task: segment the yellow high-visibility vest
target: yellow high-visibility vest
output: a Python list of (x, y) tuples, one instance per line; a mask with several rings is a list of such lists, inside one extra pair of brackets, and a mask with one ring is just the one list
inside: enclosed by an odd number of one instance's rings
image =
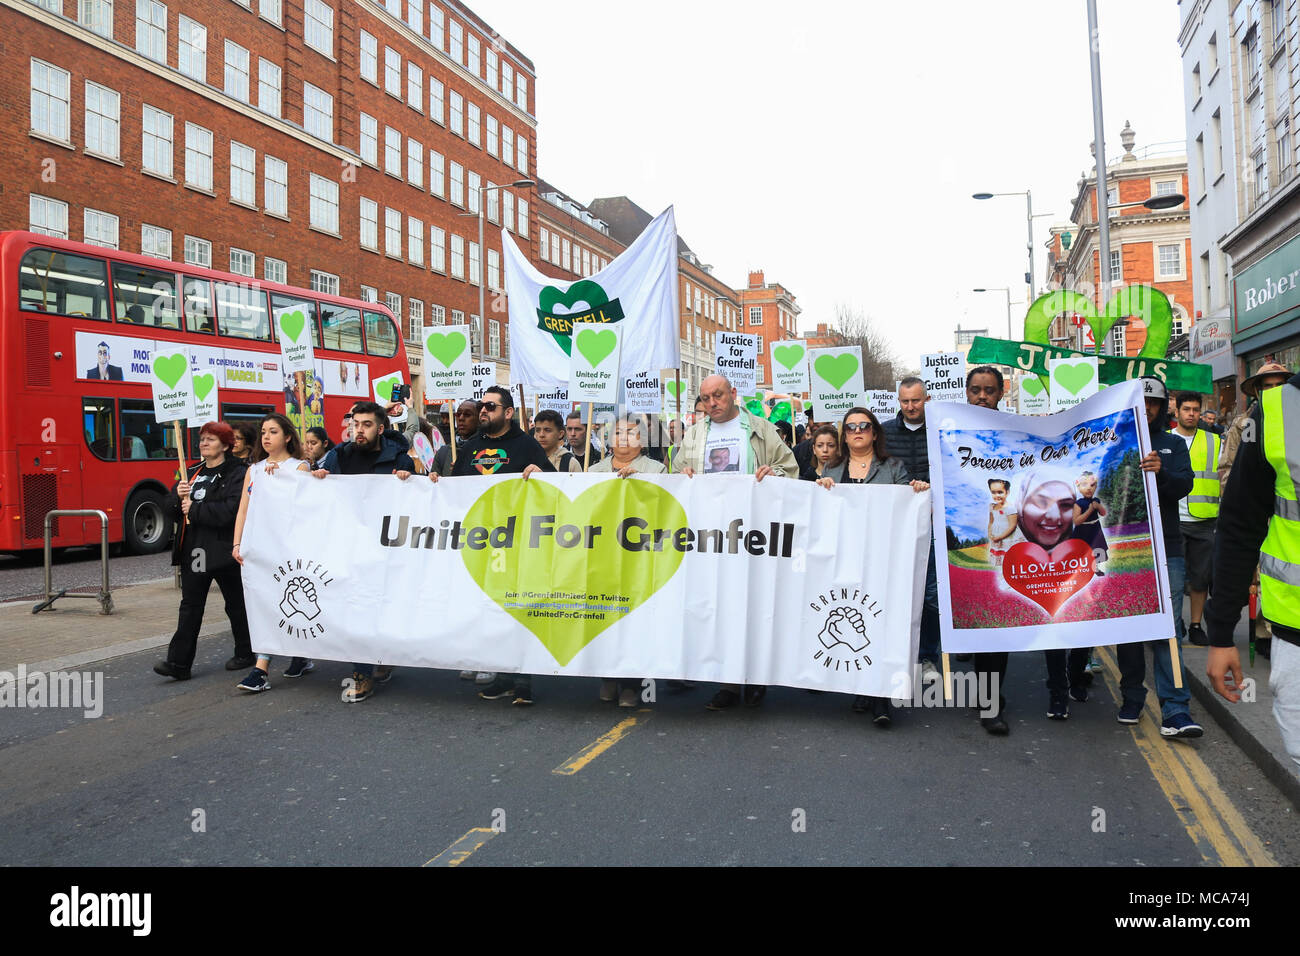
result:
[(1192, 490), (1187, 498), (1188, 512), (1192, 518), (1209, 519), (1218, 517), (1221, 488), (1217, 467), (1221, 444), (1219, 435), (1198, 428), (1188, 451), (1194, 472), (1194, 482)]
[(1291, 628), (1300, 628), (1300, 499), (1297, 495), (1297, 487), (1300, 483), (1300, 389), (1289, 384), (1267, 390), (1261, 393), (1263, 444), (1264, 456), (1276, 473), (1274, 511), (1260, 554), (1261, 612), (1270, 620)]

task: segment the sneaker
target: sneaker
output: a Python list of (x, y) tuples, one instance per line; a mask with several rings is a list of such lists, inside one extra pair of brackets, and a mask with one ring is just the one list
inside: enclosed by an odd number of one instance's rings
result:
[(1200, 623), (1196, 622), (1191, 624), (1187, 630), (1187, 637), (1190, 644), (1197, 646), (1209, 646), (1209, 639)]
[(1090, 673), (1100, 673), (1103, 669), (1103, 665), (1098, 655), (1094, 653), (1090, 657), (1086, 669)]
[(479, 697), (486, 700), (493, 700), (511, 696), (514, 690), (514, 680), (502, 678), (496, 678), (482, 689), (479, 693)]
[(732, 707), (740, 702), (740, 695), (733, 691), (725, 689), (720, 689), (705, 707), (712, 711), (721, 711)]
[(512, 705), (532, 705), (534, 702), (531, 690), (531, 684), (527, 685), (514, 685)]
[(953, 660), (960, 662), (968, 662), (973, 660), (973, 653), (960, 653), (952, 655)]
[(869, 700), (873, 723), (878, 727), (882, 729), (888, 728), (892, 722), (892, 709), (888, 698), (880, 697), (874, 697)]
[(1069, 715), (1068, 708), (1068, 701), (1066, 697), (1053, 694), (1050, 698), (1047, 714), (1049, 719), (1060, 720), (1067, 720)]
[(1088, 701), (1089, 697), (1089, 692), (1085, 686), (1071, 686), (1069, 693), (1069, 698), (1076, 702), (1082, 703)]
[(856, 695), (853, 699), (851, 706), (852, 713), (867, 713), (870, 709), (870, 698), (864, 695)]
[(1161, 726), (1161, 735), (1166, 737), (1189, 738), (1200, 738), (1204, 732), (1202, 727), (1198, 724), (1186, 713), (1178, 713), (1164, 719)]
[(765, 697), (767, 690), (766, 686), (759, 685), (751, 686), (747, 685), (744, 689), (744, 705), (747, 707), (756, 707), (761, 705)]
[(394, 666), (375, 666), (373, 674), (373, 678), (376, 683), (386, 683), (390, 681), (394, 670)]
[(225, 669), (231, 671), (242, 670), (253, 666), (256, 662), (256, 657), (250, 654), (246, 656), (232, 656), (225, 664)]
[(358, 702), (363, 701), (372, 695), (374, 687), (373, 677), (364, 675), (358, 672), (354, 672), (351, 679), (351, 686), (345, 690), (342, 696), (343, 702)]
[(1139, 723), (1143, 705), (1142, 703), (1124, 702), (1117, 715), (1117, 721), (1122, 724), (1131, 725), (1135, 725)]
[(478, 685), (488, 685), (493, 683), (497, 678), (496, 672), (476, 672), (474, 676), (475, 683)]
[(637, 707), (640, 701), (640, 696), (635, 688), (626, 688), (619, 693), (618, 700), (618, 706), (622, 708), (633, 708)]
[(694, 681), (674, 679), (670, 679), (666, 681), (666, 686), (671, 690), (679, 692), (694, 689), (696, 685)]
[(1000, 714), (993, 717), (980, 717), (980, 725), (991, 735), (1000, 736), (1004, 736), (1009, 734), (1009, 726), (1004, 718)]
[(940, 672), (935, 663), (929, 660), (923, 660), (920, 662), (921, 670), (921, 679), (923, 684), (928, 684), (940, 680), (941, 676)]
[(237, 685), (237, 689), (249, 692), (259, 692), (269, 690), (270, 686), (267, 676), (267, 672), (260, 668), (254, 667), (248, 675)]
[(287, 668), (281, 674), (286, 678), (298, 678), (314, 670), (315, 665), (313, 660), (300, 657), (294, 657)]
[(601, 683), (599, 694), (599, 699), (604, 702), (612, 702), (619, 699), (619, 693), (617, 681), (612, 679), (604, 679)]
[(182, 681), (191, 679), (191, 672), (190, 668), (180, 666), (165, 660), (157, 663), (153, 669), (155, 673), (161, 676), (168, 677), (178, 681)]
[(459, 679), (464, 680), (472, 680), (476, 677), (476, 672), (472, 670), (463, 670), (459, 672)]

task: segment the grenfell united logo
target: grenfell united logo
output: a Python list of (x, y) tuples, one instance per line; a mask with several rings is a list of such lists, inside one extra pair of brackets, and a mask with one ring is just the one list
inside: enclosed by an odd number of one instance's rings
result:
[(566, 292), (550, 285), (543, 287), (539, 295), (537, 312), (538, 318), (538, 328), (551, 334), (559, 347), (568, 355), (572, 345), (572, 329), (574, 323), (610, 323), (620, 321), (626, 316), (618, 299), (611, 300), (599, 284), (589, 278), (572, 283)]
[(862, 589), (839, 587), (818, 595), (809, 607), (818, 617), (820, 628), (816, 636), (819, 645), (812, 658), (828, 669), (834, 671), (861, 671), (873, 663), (866, 649), (871, 643), (869, 633), (874, 621), (883, 611), (878, 602)]
[(280, 617), (276, 625), (291, 637), (308, 639), (324, 635), (326, 628), (321, 605), (323, 592), (334, 580), (330, 574), (319, 562), (309, 559), (295, 558), (277, 565), (272, 575), (274, 581), (284, 588), (279, 604)]

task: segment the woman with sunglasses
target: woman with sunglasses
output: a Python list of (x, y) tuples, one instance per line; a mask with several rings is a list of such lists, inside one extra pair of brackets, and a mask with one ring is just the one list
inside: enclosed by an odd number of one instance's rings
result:
[[(815, 480), (820, 487), (829, 488), (836, 484), (880, 484), (909, 485), (917, 492), (927, 491), (930, 486), (926, 481), (909, 480), (907, 468), (901, 459), (890, 456), (886, 449), (885, 436), (875, 415), (867, 408), (855, 407), (847, 413), (841, 425), (837, 463), (822, 468), (822, 477)], [(888, 698), (856, 696), (853, 703), (854, 712), (871, 712), (874, 724), (882, 728), (888, 727), (892, 721), (892, 709)]]

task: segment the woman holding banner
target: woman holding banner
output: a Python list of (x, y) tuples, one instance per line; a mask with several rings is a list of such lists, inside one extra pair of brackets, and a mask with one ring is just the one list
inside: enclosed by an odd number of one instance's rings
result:
[[(252, 454), (253, 462), (246, 471), (235, 524), (232, 556), (242, 567), (243, 561), (240, 551), (240, 543), (247, 516), (253, 483), (256, 478), (271, 475), (279, 468), (306, 472), (310, 470), (295, 428), (285, 416), (278, 413), (271, 413), (263, 418), (260, 425), (261, 441)], [(270, 656), (259, 654), (252, 670), (236, 688), (253, 693), (271, 689), (268, 679)], [(295, 656), (282, 675), (288, 678), (297, 678), (314, 669), (314, 661)]]
[[(875, 415), (867, 408), (855, 407), (846, 414), (840, 429), (837, 464), (822, 467), (822, 477), (815, 479), (818, 485), (828, 489), (837, 484), (882, 484), (909, 485), (916, 493), (929, 491), (928, 482), (909, 479), (907, 469), (902, 460), (889, 455), (886, 448), (885, 436)], [(885, 729), (892, 723), (892, 709), (888, 698), (857, 696), (852, 705), (855, 712), (871, 712), (874, 724)], [(818, 441), (823, 430), (818, 429)]]

